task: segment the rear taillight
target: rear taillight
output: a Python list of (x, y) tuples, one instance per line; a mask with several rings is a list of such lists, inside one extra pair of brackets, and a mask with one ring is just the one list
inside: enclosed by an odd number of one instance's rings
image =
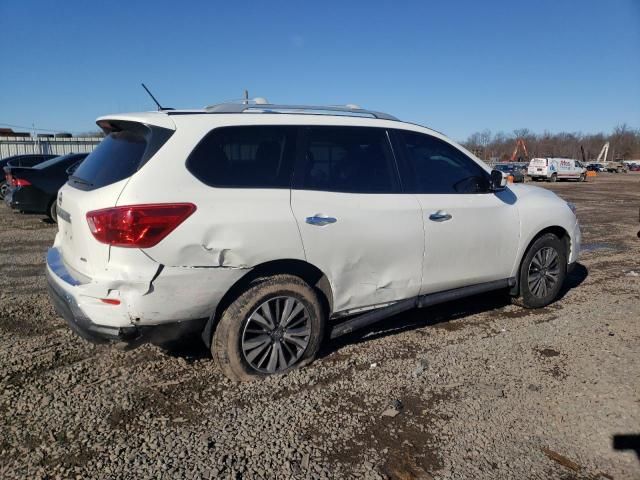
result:
[(148, 248), (156, 245), (170, 233), (196, 210), (196, 206), (190, 203), (176, 203), (174, 204), (158, 204), (123, 206), (88, 212), (86, 216), (91, 232), (98, 241), (113, 246), (139, 248)]
[(11, 180), (11, 185), (18, 187), (29, 186), (32, 184), (28, 181), (29, 180), (17, 178), (13, 177)]

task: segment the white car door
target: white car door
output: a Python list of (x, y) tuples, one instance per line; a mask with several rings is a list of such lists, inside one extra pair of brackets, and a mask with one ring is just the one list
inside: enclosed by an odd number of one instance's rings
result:
[(449, 143), (430, 135), (406, 131), (395, 131), (396, 149), (402, 152), (402, 180), (407, 189), (415, 193), (421, 205), (423, 215), (425, 242), (425, 251), (421, 294), (430, 293), (507, 278), (511, 276), (518, 250), (520, 225), (515, 195), (508, 189), (498, 192), (489, 191), (489, 173), (463, 152)]
[(327, 275), (334, 294), (334, 312), (381, 304), (415, 296), (420, 291), (424, 242), (421, 207), (414, 195), (400, 193), (397, 170), (385, 129), (357, 127), (301, 127), (302, 140), (291, 197), (292, 209), (298, 224), (307, 260)]

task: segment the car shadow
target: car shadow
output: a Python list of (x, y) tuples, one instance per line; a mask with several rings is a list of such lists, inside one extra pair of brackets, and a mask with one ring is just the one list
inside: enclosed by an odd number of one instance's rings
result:
[(502, 308), (512, 303), (507, 291), (497, 291), (474, 296), (424, 308), (415, 308), (397, 315), (392, 316), (372, 325), (354, 332), (326, 342), (321, 350), (319, 357), (327, 356), (347, 345), (352, 345), (428, 326), (441, 326), (445, 329), (456, 330), (461, 326), (450, 326), (449, 322), (476, 314)]
[(566, 279), (560, 291), (556, 301), (562, 299), (569, 291), (578, 287), (585, 281), (589, 274), (587, 267), (580, 263), (576, 263), (576, 264), (572, 271), (568, 274)]
[(37, 212), (23, 211), (13, 210), (14, 213), (18, 215), (23, 215), (31, 217), (38, 217), (36, 216), (42, 217), (41, 221), (46, 224), (55, 225), (55, 222), (52, 221), (46, 214), (46, 213)]
[[(467, 298), (420, 309), (416, 308), (388, 318), (365, 328), (332, 340), (326, 339), (319, 353), (318, 358), (326, 357), (347, 345), (356, 344), (410, 330), (431, 326), (437, 326), (450, 331), (464, 328), (464, 324), (450, 324), (451, 321), (481, 313), (499, 309), (511, 304), (511, 298), (507, 291), (502, 290), (473, 296)], [(168, 356), (184, 358), (188, 363), (211, 357), (210, 350), (206, 347), (199, 334), (194, 333), (177, 338), (173, 340), (157, 344)], [(588, 269), (583, 265), (578, 263), (567, 277), (556, 301), (563, 298), (568, 292), (582, 284), (588, 275)], [(500, 317), (501, 313), (497, 312), (495, 316)]]
[[(323, 357), (335, 352), (346, 345), (355, 344), (419, 328), (430, 326), (440, 326), (447, 330), (456, 330), (464, 327), (461, 325), (452, 326), (449, 322), (476, 314), (499, 309), (511, 304), (511, 298), (507, 291), (502, 290), (473, 296), (421, 309), (416, 308), (391, 317), (352, 333), (345, 335), (333, 340), (327, 340), (320, 352), (319, 357)], [(568, 292), (582, 284), (588, 275), (588, 269), (583, 265), (578, 263), (567, 277), (557, 298), (556, 302), (564, 297)], [(501, 316), (498, 311), (497, 317)]]
[(207, 358), (211, 358), (211, 352), (206, 346), (200, 335), (195, 333), (191, 333), (173, 339), (161, 342), (153, 342), (158, 347), (167, 355), (172, 357), (181, 358), (190, 363)]

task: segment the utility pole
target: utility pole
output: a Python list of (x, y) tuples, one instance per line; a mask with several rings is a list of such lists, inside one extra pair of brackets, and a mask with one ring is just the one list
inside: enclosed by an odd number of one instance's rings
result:
[(249, 102), (248, 90), (246, 88), (244, 91), (244, 97), (243, 104), (248, 104)]

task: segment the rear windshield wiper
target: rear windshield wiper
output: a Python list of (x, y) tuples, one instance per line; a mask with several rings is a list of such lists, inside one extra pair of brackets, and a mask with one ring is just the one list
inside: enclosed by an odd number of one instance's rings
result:
[(75, 182), (88, 186), (94, 186), (94, 184), (93, 183), (81, 178), (74, 175), (70, 175), (72, 176), (69, 176), (69, 179)]

